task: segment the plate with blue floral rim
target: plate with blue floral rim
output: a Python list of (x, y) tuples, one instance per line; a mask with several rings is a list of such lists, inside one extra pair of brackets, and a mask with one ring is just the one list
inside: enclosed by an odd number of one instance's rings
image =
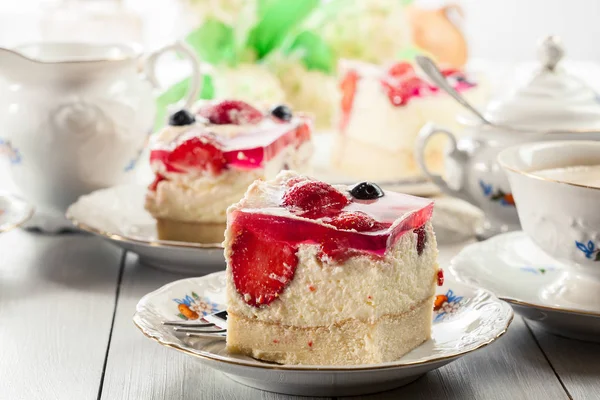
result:
[(33, 216), (34, 210), (33, 206), (16, 195), (5, 193), (0, 193), (0, 233), (6, 232), (23, 224)]
[(125, 184), (118, 186), (99, 190), (83, 196), (68, 208), (66, 216), (77, 228), (101, 237), (124, 249), (138, 254), (140, 263), (160, 269), (178, 273), (200, 275), (225, 269), (225, 263), (222, 243), (204, 244), (159, 240), (157, 236), (155, 220), (144, 208), (144, 202), (146, 187), (138, 184)]
[(477, 350), (493, 342), (505, 333), (514, 317), (511, 307), (487, 291), (456, 282), (447, 282), (437, 289), (434, 307), (431, 339), (396, 361), (378, 364), (337, 366), (285, 365), (264, 362), (245, 356), (227, 353), (224, 340), (180, 336), (161, 322), (168, 320), (193, 320), (226, 308), (225, 282), (227, 277), (223, 271), (204, 276), (175, 281), (143, 297), (138, 304), (133, 320), (144, 335), (162, 345), (195, 357), (201, 362), (224, 373), (233, 380), (245, 385), (268, 391), (296, 395), (319, 396), (339, 396), (363, 394), (382, 391), (402, 386), (415, 380), (427, 372), (449, 363), (466, 354)]
[[(485, 241), (472, 244), (464, 248), (452, 261), (449, 269), (454, 278), (464, 283), (487, 289), (512, 305), (514, 310), (536, 326), (558, 335), (588, 341), (600, 342), (600, 275), (585, 274), (574, 266), (557, 261), (542, 250), (522, 231), (516, 231), (499, 235)], [(594, 258), (598, 252), (594, 243), (573, 243), (564, 244), (575, 246), (587, 257)]]

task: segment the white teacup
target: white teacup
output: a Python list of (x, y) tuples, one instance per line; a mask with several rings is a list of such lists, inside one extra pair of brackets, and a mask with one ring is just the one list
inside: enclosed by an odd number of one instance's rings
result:
[(524, 144), (506, 149), (498, 155), (498, 161), (507, 173), (522, 228), (538, 246), (550, 255), (567, 264), (582, 267), (585, 272), (600, 276), (600, 142), (592, 141), (554, 141)]
[(193, 75), (186, 101), (188, 105), (194, 101), (200, 88), (201, 79), (199, 65), (192, 50), (181, 43), (175, 43), (145, 57), (135, 45), (115, 44), (39, 43), (19, 47), (13, 50), (0, 48), (0, 127), (0, 153), (7, 155), (10, 162), (13, 181), (27, 199), (31, 201), (41, 213), (36, 215), (34, 226), (47, 230), (61, 229), (60, 222), (54, 223), (79, 196), (94, 190), (122, 183), (128, 180), (145, 146), (153, 125), (155, 114), (153, 88), (156, 84), (154, 68), (157, 58), (167, 51), (174, 51), (183, 55), (191, 62)]

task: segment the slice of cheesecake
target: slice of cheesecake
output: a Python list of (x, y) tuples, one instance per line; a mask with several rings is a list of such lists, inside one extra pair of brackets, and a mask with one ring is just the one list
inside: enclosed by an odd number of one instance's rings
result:
[[(335, 169), (347, 176), (384, 182), (421, 177), (421, 172), (413, 155), (418, 132), (428, 122), (433, 122), (458, 134), (465, 130), (455, 120), (462, 109), (460, 105), (448, 95), (418, 76), (415, 69), (410, 63), (401, 62), (388, 67), (375, 65), (358, 61), (345, 60), (340, 63), (340, 82), (341, 100), (338, 115), (339, 128), (336, 132), (332, 155), (332, 164)], [(456, 69), (443, 69), (443, 73), (454, 87), (473, 104), (481, 104), (486, 97), (486, 87), (464, 72)], [(434, 172), (443, 172), (443, 153), (447, 140), (441, 134), (431, 139), (425, 153), (426, 162)]]
[(438, 266), (436, 241), (430, 221), (434, 204), (429, 200), (382, 190), (376, 185), (364, 181), (354, 186), (334, 186), (286, 171), (281, 173), (272, 181), (257, 181), (252, 184), (241, 201), (229, 208), (225, 245), (227, 268), (228, 333), (226, 346), (230, 351), (277, 363), (335, 365), (377, 363), (395, 360), (430, 338), (435, 285), (442, 277)]
[(250, 184), (257, 179), (272, 179), (280, 170), (289, 168), (305, 170), (312, 154), (311, 135), (312, 128), (308, 118), (301, 116), (293, 116), (290, 109), (285, 106), (277, 106), (270, 112), (263, 112), (241, 101), (230, 100), (203, 105), (196, 116), (186, 111), (180, 111), (171, 117), (170, 125), (158, 134), (151, 151), (150, 160), (156, 178), (147, 191), (145, 207), (157, 221), (158, 238), (162, 240), (208, 243), (222, 243), (224, 235), (227, 208), (241, 198)]

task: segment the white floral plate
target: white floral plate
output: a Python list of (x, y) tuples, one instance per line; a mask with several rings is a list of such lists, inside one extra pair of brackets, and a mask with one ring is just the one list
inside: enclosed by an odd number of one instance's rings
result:
[(144, 210), (144, 198), (147, 187), (140, 185), (130, 184), (99, 190), (84, 196), (68, 208), (66, 216), (75, 226), (83, 230), (102, 237), (125, 249), (138, 254), (141, 263), (172, 272), (200, 275), (224, 269), (225, 265), (222, 244), (200, 244), (158, 240), (154, 219)]
[(600, 309), (597, 305), (600, 298), (600, 278), (582, 275), (570, 266), (563, 264), (549, 256), (536, 246), (523, 231), (502, 234), (482, 242), (472, 244), (464, 248), (451, 262), (450, 271), (455, 278), (462, 282), (487, 289), (511, 304), (517, 313), (530, 320), (532, 324), (553, 333), (567, 337), (590, 341), (600, 341)]
[(17, 196), (12, 194), (2, 193), (0, 196), (0, 233), (6, 232), (23, 224), (33, 216), (34, 210), (33, 206), (32, 206), (24, 200)]
[(391, 389), (412, 382), (425, 373), (442, 366), (462, 356), (485, 346), (504, 334), (512, 321), (513, 313), (509, 305), (499, 300), (488, 291), (449, 281), (438, 289), (431, 339), (397, 361), (370, 365), (329, 366), (281, 365), (259, 361), (245, 356), (230, 354), (225, 350), (225, 341), (205, 338), (192, 338), (176, 335), (172, 329), (160, 323), (166, 320), (196, 318), (225, 308), (225, 272), (219, 272), (205, 276), (175, 281), (143, 297), (138, 304), (133, 320), (144, 335), (162, 344), (198, 358), (200, 362), (225, 373), (230, 378), (245, 385), (269, 391), (296, 395), (333, 396), (355, 395)]

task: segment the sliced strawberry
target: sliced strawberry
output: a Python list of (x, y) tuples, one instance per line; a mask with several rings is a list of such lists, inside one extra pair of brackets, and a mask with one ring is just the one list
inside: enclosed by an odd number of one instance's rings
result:
[(339, 214), (334, 216), (327, 222), (339, 229), (346, 230), (354, 230), (360, 232), (366, 232), (382, 230), (387, 228), (391, 225), (389, 224), (382, 223), (375, 220), (364, 212), (342, 212)]
[(216, 139), (211, 136), (205, 135), (191, 138), (178, 145), (173, 151), (168, 154), (165, 163), (176, 170), (184, 171), (192, 169), (205, 170), (217, 176), (226, 166), (226, 160)]
[(149, 185), (148, 189), (151, 191), (156, 191), (159, 183), (164, 180), (166, 180), (166, 178), (160, 174), (156, 174), (154, 181)]
[(257, 109), (245, 102), (237, 100), (226, 100), (218, 103), (206, 106), (199, 110), (199, 114), (207, 119), (214, 124), (234, 124), (238, 125), (247, 124), (255, 124), (261, 121), (264, 115)]
[(391, 103), (395, 106), (402, 106), (407, 104), (411, 97), (418, 96), (422, 88), (427, 86), (425, 82), (416, 76), (411, 76), (404, 79), (385, 79), (381, 81)]
[(398, 62), (390, 67), (387, 71), (389, 75), (396, 77), (401, 77), (408, 74), (413, 74), (414, 76), (414, 69), (412, 65), (410, 63), (406, 62)]
[(301, 215), (310, 218), (318, 218), (337, 212), (350, 203), (350, 200), (342, 193), (330, 185), (324, 182), (307, 180), (299, 182), (287, 189), (283, 197), (282, 205), (286, 207), (295, 207), (301, 210)]
[(340, 84), (341, 98), (341, 114), (340, 129), (343, 131), (347, 125), (352, 107), (353, 102), (356, 90), (357, 82), (359, 77), (356, 71), (351, 70), (345, 75)]
[(241, 227), (235, 236), (231, 249), (230, 266), (232, 271), (234, 283), (237, 290), (247, 304), (256, 307), (269, 304), (279, 296), (289, 282), (293, 279), (298, 262), (296, 254), (296, 248), (284, 242), (275, 242), (270, 238), (260, 236)]

